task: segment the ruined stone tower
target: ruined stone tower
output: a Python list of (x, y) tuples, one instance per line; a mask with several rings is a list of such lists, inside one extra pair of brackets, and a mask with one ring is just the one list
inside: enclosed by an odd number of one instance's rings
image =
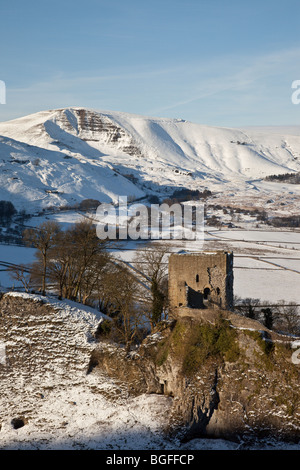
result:
[(222, 309), (231, 310), (233, 307), (233, 252), (218, 251), (214, 252), (182, 253), (169, 255), (169, 299), (170, 309), (174, 315), (180, 314), (180, 309)]

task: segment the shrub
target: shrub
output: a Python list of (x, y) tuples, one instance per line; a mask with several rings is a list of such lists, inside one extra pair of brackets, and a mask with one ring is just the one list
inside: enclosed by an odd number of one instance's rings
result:
[(81, 201), (79, 205), (79, 209), (85, 211), (83, 210), (87, 210), (98, 209), (96, 208), (100, 205), (100, 201), (93, 199), (85, 199)]
[(196, 190), (192, 190), (187, 188), (183, 188), (181, 189), (175, 190), (170, 197), (170, 198), (176, 202), (180, 202), (192, 200), (205, 199), (211, 196), (212, 192), (206, 189), (202, 191)]
[(290, 216), (277, 216), (267, 220), (268, 224), (273, 226), (276, 227), (300, 227), (300, 216), (298, 215), (292, 215)]
[(103, 320), (98, 326), (96, 333), (96, 337), (98, 338), (102, 337), (103, 338), (109, 338), (111, 334), (113, 324), (111, 320)]
[(183, 371), (188, 375), (194, 372), (206, 360), (210, 357), (230, 362), (234, 362), (239, 357), (239, 349), (236, 340), (236, 333), (228, 321), (220, 318), (216, 325), (206, 324), (201, 324), (194, 328), (193, 328), (190, 340), (190, 344), (187, 345), (185, 357), (183, 363)]
[(228, 321), (220, 317), (215, 325), (205, 323), (201, 323), (190, 326), (185, 325), (181, 321), (177, 321), (175, 326), (170, 336), (159, 345), (156, 361), (156, 365), (162, 365), (167, 359), (171, 351), (177, 359), (182, 360), (182, 372), (188, 376), (194, 373), (208, 358), (213, 358), (222, 361), (235, 362), (239, 356), (239, 348), (236, 340), (237, 334)]
[(266, 177), (265, 178), (266, 181), (279, 182), (281, 182), (293, 184), (300, 184), (300, 172), (296, 172), (298, 173), (289, 173), (274, 175), (270, 175)]
[(156, 195), (150, 195), (148, 198), (149, 203), (152, 204), (160, 204), (160, 200), (158, 196)]
[(10, 219), (17, 213), (17, 211), (12, 203), (9, 201), (2, 200), (1, 202), (0, 200), (0, 218), (3, 219), (9, 220)]

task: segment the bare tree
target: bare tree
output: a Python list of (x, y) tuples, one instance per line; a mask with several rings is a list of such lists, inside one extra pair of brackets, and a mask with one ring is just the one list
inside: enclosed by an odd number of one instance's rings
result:
[(54, 248), (50, 253), (51, 257), (51, 261), (49, 265), (49, 278), (55, 284), (60, 296), (86, 303), (94, 294), (98, 284), (99, 278), (102, 274), (103, 269), (109, 258), (107, 248), (110, 244), (110, 240), (100, 240), (96, 234), (96, 230), (91, 221), (84, 220), (78, 222), (66, 231), (59, 233), (56, 239), (57, 242)]
[(72, 258), (74, 250), (70, 241), (69, 230), (59, 233), (57, 239), (57, 243), (54, 250), (52, 250), (51, 257), (51, 261), (49, 264), (48, 276), (50, 281), (55, 287), (58, 291), (60, 299), (61, 297), (71, 298), (70, 289), (69, 287), (70, 283), (70, 267), (72, 263)]
[(167, 297), (167, 256), (170, 250), (169, 244), (154, 244), (149, 247), (142, 249), (137, 252), (135, 259), (135, 265), (139, 272), (141, 277), (148, 282), (149, 287), (148, 296), (146, 291), (145, 294), (145, 302), (148, 306), (149, 317), (150, 323), (152, 328), (161, 320), (166, 307)]
[(31, 282), (31, 277), (30, 268), (27, 266), (23, 264), (20, 265), (15, 267), (10, 268), (10, 276), (11, 276), (13, 280), (15, 280), (19, 282), (23, 285), (25, 292), (28, 292), (30, 288)]
[(299, 309), (294, 302), (285, 302), (284, 300), (280, 300), (278, 305), (275, 309), (275, 319), (274, 326), (277, 331), (286, 332), (284, 333), (295, 335), (300, 335), (300, 314)]
[(97, 236), (95, 228), (91, 221), (84, 220), (76, 223), (70, 230), (70, 242), (74, 249), (73, 263), (76, 267), (76, 275), (73, 280), (74, 298), (77, 298), (79, 294), (82, 281), (84, 275), (93, 261), (94, 257), (102, 251), (105, 244), (103, 240), (100, 240)]
[(235, 307), (235, 309), (241, 314), (249, 318), (258, 320), (260, 315), (260, 310), (259, 306), (261, 302), (260, 299), (252, 298), (246, 298), (242, 299), (236, 296), (235, 297), (234, 301)]
[(126, 267), (122, 267), (118, 265), (112, 265), (111, 269), (105, 275), (103, 286), (103, 295), (106, 296), (106, 305), (107, 309), (106, 313), (112, 317), (113, 321), (113, 328), (112, 335), (118, 340), (124, 343), (128, 352), (135, 340), (139, 337), (143, 327), (143, 311), (139, 306), (137, 299), (139, 284), (136, 278)]
[(47, 271), (49, 260), (49, 253), (51, 249), (55, 246), (57, 240), (57, 236), (60, 231), (60, 228), (57, 222), (51, 221), (47, 221), (40, 224), (37, 228), (27, 229), (23, 233), (24, 240), (27, 245), (35, 247), (37, 250), (36, 258), (37, 257), (41, 264), (41, 291), (43, 295), (45, 295), (46, 289), (46, 285)]
[(79, 300), (84, 304), (86, 304), (88, 300), (98, 300), (99, 285), (103, 285), (103, 280), (107, 272), (107, 264), (111, 262), (111, 257), (109, 253), (105, 252), (100, 252), (95, 255), (82, 277), (80, 286), (79, 295)]

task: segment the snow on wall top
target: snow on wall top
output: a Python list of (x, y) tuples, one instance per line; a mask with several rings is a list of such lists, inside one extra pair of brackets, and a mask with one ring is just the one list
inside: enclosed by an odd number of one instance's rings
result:
[(49, 377), (59, 377), (65, 380), (73, 380), (77, 375), (87, 374), (91, 353), (94, 347), (95, 332), (100, 322), (106, 317), (95, 309), (69, 301), (59, 301), (53, 298), (18, 292), (8, 292), (1, 298), (1, 305), (0, 338), (6, 349), (6, 355), (5, 368), (1, 368), (0, 375), (4, 374), (5, 377), (20, 375), (35, 381), (49, 372)]

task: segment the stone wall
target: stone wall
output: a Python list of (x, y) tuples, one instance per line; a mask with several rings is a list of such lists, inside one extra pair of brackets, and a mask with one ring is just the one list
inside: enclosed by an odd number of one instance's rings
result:
[(221, 252), (212, 252), (172, 254), (169, 259), (169, 299), (171, 312), (175, 310), (179, 307), (200, 308), (221, 308), (229, 310), (233, 307), (233, 253)]
[(95, 345), (94, 334), (100, 321), (101, 317), (80, 309), (80, 305), (73, 302), (65, 303), (57, 301), (52, 302), (40, 296), (13, 293), (3, 295), (0, 301), (0, 342), (4, 346), (0, 363), (0, 424), (8, 420), (20, 416), (24, 416), (28, 419), (36, 414), (35, 409), (42, 405), (44, 397), (48, 391), (56, 387), (67, 387), (71, 384), (84, 380), (89, 368), (91, 355)]

